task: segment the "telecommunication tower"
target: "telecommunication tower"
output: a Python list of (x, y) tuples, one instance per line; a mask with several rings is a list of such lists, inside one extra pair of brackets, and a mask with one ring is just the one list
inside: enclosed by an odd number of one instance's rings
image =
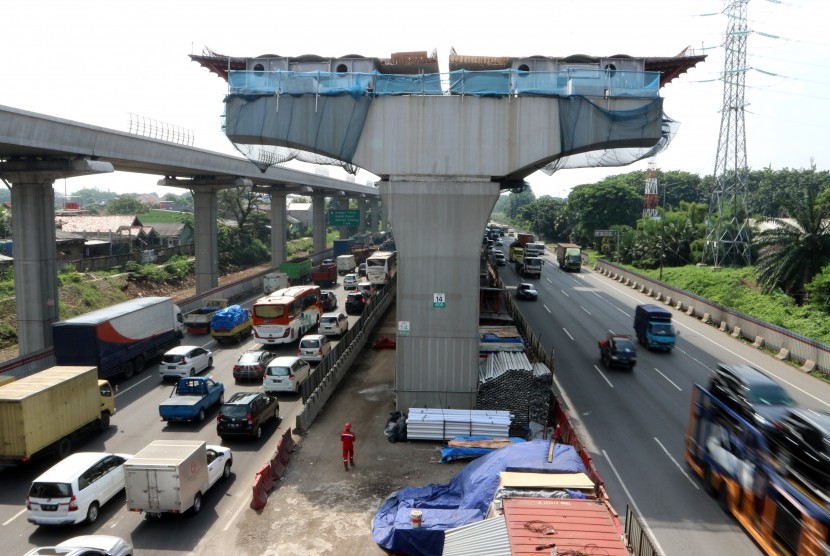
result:
[(722, 80), (724, 85), (721, 123), (707, 226), (707, 236), (704, 248), (704, 259), (716, 266), (735, 266), (751, 264), (750, 241), (747, 223), (747, 206), (746, 202), (748, 178), (745, 125), (745, 101), (746, 51), (748, 33), (747, 22), (747, 5), (750, 0), (727, 0), (725, 11), (728, 22), (724, 47), (725, 59)]
[(643, 218), (658, 219), (658, 188), (655, 165), (653, 160), (649, 162), (646, 177), (643, 210)]

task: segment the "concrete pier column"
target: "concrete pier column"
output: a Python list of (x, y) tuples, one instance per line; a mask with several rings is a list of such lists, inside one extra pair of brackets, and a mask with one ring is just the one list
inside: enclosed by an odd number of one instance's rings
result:
[(22, 356), (52, 345), (51, 323), (58, 321), (59, 306), (56, 258), (56, 244), (53, 179), (43, 179), (34, 174), (15, 181), (11, 190), (13, 213), (14, 271), (19, 351)]
[(219, 258), (217, 236), (218, 232), (217, 219), (217, 192), (220, 187), (211, 187), (201, 186), (194, 191), (194, 233), (196, 290), (198, 294), (209, 290), (218, 286), (218, 264)]
[(408, 323), (408, 334), (397, 336), (396, 365), (397, 408), (402, 411), (412, 407), (435, 406), (458, 409), (473, 409), (475, 405), (478, 382), (479, 316), (478, 296), (470, 293), (478, 291), (482, 231), (499, 195), (499, 185), (487, 179), (445, 177), (441, 179), (404, 177), (380, 183), (383, 205), (394, 224), (398, 258), (397, 321)]
[(380, 203), (374, 199), (370, 201), (371, 203), (371, 219), (370, 230), (373, 236), (375, 234), (379, 231), (380, 212), (381, 208)]
[(313, 253), (320, 253), (326, 249), (326, 229), (325, 200), (325, 195), (321, 194), (314, 194), (312, 197), (312, 216), (313, 238)]
[(358, 199), (357, 203), (359, 212), (359, 223), (357, 231), (359, 234), (363, 234), (366, 230), (366, 213), (367, 203), (365, 199)]
[(287, 219), (286, 212), (287, 204), (286, 199), (288, 195), (284, 192), (270, 192), (271, 204), (271, 211), (270, 215), (271, 225), (271, 263), (274, 268), (278, 268), (285, 260), (286, 256), (287, 224)]

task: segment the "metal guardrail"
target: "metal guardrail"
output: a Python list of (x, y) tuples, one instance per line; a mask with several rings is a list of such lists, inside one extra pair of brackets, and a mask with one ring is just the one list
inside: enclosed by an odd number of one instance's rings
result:
[(625, 529), (625, 533), (629, 549), (634, 556), (664, 556), (655, 544), (650, 532), (644, 526), (639, 517), (628, 504), (626, 508)]

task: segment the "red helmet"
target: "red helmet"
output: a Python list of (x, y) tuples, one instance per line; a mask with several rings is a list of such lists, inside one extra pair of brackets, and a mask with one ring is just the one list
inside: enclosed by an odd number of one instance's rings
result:
[(351, 429), (351, 423), (346, 423), (344, 426), (345, 429)]

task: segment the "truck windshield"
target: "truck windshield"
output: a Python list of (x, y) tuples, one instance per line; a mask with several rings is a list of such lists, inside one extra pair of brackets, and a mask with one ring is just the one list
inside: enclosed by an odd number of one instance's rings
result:
[(675, 334), (671, 325), (666, 323), (656, 323), (652, 325), (651, 330), (652, 334), (657, 335), (664, 335), (668, 336)]

